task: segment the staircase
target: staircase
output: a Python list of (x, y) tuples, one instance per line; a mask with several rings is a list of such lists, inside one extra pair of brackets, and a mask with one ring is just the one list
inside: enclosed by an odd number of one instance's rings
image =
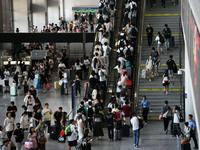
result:
[[(157, 48), (157, 44), (154, 42), (157, 32), (161, 32), (161, 34), (164, 27), (164, 24), (168, 24), (169, 29), (170, 28), (175, 39), (175, 46), (169, 48), (171, 49), (160, 54), (161, 65), (158, 70), (159, 76), (152, 79), (152, 81), (148, 81), (148, 77), (144, 79), (140, 77), (139, 82), (138, 103), (137, 101), (138, 111), (141, 106), (140, 104), (142, 99), (142, 96), (145, 95), (150, 102), (152, 107), (152, 112), (148, 113), (150, 117), (156, 117), (160, 114), (162, 106), (164, 105), (164, 101), (167, 100), (169, 101), (169, 105), (172, 107), (175, 105), (180, 105), (180, 93), (179, 91), (180, 87), (179, 80), (181, 80), (179, 76), (175, 75), (174, 74), (173, 85), (172, 82), (169, 86), (170, 90), (168, 95), (164, 95), (164, 88), (162, 85), (163, 74), (167, 68), (166, 61), (168, 60), (169, 56), (169, 55), (173, 55), (173, 58), (177, 64), (179, 61), (179, 7), (180, 6), (176, 5), (177, 6), (171, 5), (171, 1), (166, 1), (166, 8), (161, 7), (161, 1), (156, 1), (156, 5), (154, 6), (152, 10), (151, 11), (150, 4), (150, 0), (146, 0), (146, 8), (144, 17), (143, 38), (141, 55), (140, 66), (140, 73), (141, 75), (141, 71), (145, 66), (146, 61), (149, 55), (151, 54), (152, 48), (153, 47)], [(145, 34), (146, 30), (147, 24), (151, 24), (154, 30), (154, 34), (153, 43), (151, 47), (149, 47), (147, 42), (147, 38)], [(179, 64), (176, 65), (179, 66)]]

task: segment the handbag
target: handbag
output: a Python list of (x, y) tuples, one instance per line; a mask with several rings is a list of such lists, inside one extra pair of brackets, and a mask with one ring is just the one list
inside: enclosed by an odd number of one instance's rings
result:
[(60, 136), (63, 136), (65, 134), (65, 130), (62, 129), (60, 133)]
[(189, 144), (189, 140), (187, 139), (182, 139), (181, 142), (181, 144)]
[(51, 89), (51, 85), (48, 83), (47, 82), (46, 89), (49, 90)]
[(29, 141), (28, 141), (26, 143), (25, 141), (24, 147), (29, 149), (33, 148), (33, 142)]
[(164, 119), (163, 118), (163, 117), (162, 113), (161, 113), (158, 118), (160, 120)]

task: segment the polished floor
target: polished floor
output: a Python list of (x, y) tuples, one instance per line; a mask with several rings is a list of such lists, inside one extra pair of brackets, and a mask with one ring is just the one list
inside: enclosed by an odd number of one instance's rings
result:
[[(176, 138), (174, 138), (169, 134), (165, 135), (163, 132), (163, 123), (160, 121), (150, 121), (141, 131), (140, 142), (138, 150), (169, 150), (169, 149), (173, 150), (177, 149), (177, 143)], [(72, 103), (71, 102), (71, 95), (65, 96), (61, 96), (59, 90), (54, 90), (52, 86), (52, 89), (45, 94), (43, 94), (40, 90), (39, 93), (39, 97), (43, 105), (47, 102), (48, 102), (53, 112), (57, 110), (59, 106), (61, 106), (65, 109), (62, 111), (65, 111), (69, 113), (72, 109), (71, 108)], [(108, 130), (104, 129), (104, 136), (101, 140), (93, 139), (92, 148), (92, 149), (99, 150), (106, 150), (110, 149), (121, 150), (128, 150), (137, 149), (133, 147), (133, 144), (132, 131), (129, 138), (122, 138), (122, 140), (118, 141), (112, 141), (108, 140), (107, 135), (107, 131)], [(5, 118), (6, 109), (10, 102), (11, 101), (15, 101), (18, 109), (16, 120), (16, 124), (18, 122), (21, 115), (23, 111), (21, 107), (23, 105), (23, 101), (24, 95), (20, 89), (18, 96), (14, 97), (15, 96), (10, 96), (10, 94), (4, 94), (0, 96), (0, 125), (2, 125)], [(47, 149), (48, 150), (55, 150), (57, 149), (62, 150), (66, 150), (67, 146), (67, 142), (65, 143), (58, 143), (57, 141), (49, 140), (46, 145)], [(79, 103), (82, 98), (83, 97), (79, 96), (75, 99), (75, 104), (76, 108), (78, 107)], [(178, 142), (180, 146), (180, 138)]]

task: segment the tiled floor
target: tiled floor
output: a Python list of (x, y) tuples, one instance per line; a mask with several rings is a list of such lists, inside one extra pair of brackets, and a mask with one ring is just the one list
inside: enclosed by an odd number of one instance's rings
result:
[[(174, 138), (169, 134), (165, 135), (164, 133), (163, 135), (163, 123), (159, 121), (150, 121), (149, 124), (144, 127), (141, 131), (140, 144), (140, 148), (137, 149), (140, 150), (170, 150), (168, 149), (175, 150), (176, 148), (176, 139)], [(65, 109), (63, 110), (69, 113), (71, 110), (71, 95), (67, 96), (61, 96), (59, 90), (54, 90), (53, 88), (45, 94), (39, 92), (39, 97), (43, 105), (47, 102), (50, 104), (50, 108), (54, 111), (56, 111), (59, 106), (61, 106)], [(128, 138), (122, 138), (122, 140), (118, 141), (112, 141), (108, 140), (107, 135), (107, 131), (108, 130), (104, 129), (104, 137), (99, 142), (97, 139), (93, 139), (92, 148), (92, 149), (99, 150), (107, 150), (111, 149), (120, 150), (130, 150), (134, 149), (133, 146), (132, 132), (131, 131), (131, 136)], [(18, 108), (17, 116), (15, 121), (19, 121), (20, 115), (21, 117), (22, 111), (21, 107), (23, 104), (24, 93), (19, 93), (19, 96), (13, 97), (12, 97), (8, 94), (4, 94), (0, 96), (0, 125), (2, 125), (5, 118), (6, 108), (8, 104), (9, 106), (10, 101), (15, 101)], [(67, 147), (67, 143), (59, 143), (56, 141), (49, 140), (47, 144), (47, 150), (54, 150), (58, 149), (61, 150), (65, 150)], [(79, 103), (82, 98), (79, 95), (79, 97), (75, 99), (75, 106), (77, 107)]]

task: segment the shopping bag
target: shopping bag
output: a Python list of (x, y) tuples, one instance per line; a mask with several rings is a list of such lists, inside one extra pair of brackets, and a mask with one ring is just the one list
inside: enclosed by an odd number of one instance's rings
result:
[(33, 142), (27, 141), (26, 143), (25, 141), (24, 147), (28, 149), (34, 148), (33, 147)]
[(48, 83), (47, 82), (46, 89), (49, 90), (51, 89), (51, 85)]
[(61, 136), (63, 136), (65, 134), (65, 130), (61, 130), (60, 135)]
[(160, 120), (164, 119), (163, 118), (163, 117), (162, 113), (161, 113), (158, 118)]

